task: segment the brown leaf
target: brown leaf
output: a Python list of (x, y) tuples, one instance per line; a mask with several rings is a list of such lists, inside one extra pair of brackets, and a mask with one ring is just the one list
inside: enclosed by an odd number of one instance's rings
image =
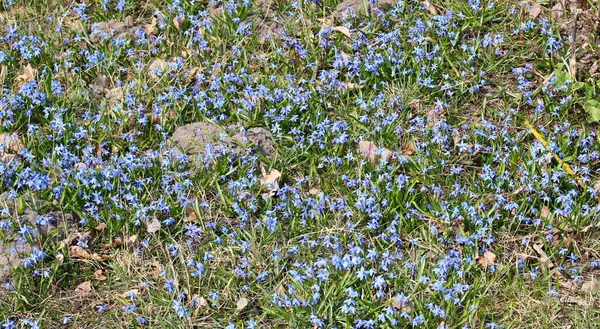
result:
[(107, 226), (105, 223), (100, 223), (99, 225), (95, 227), (95, 230), (100, 232), (104, 230)]
[(555, 19), (557, 19), (561, 17), (565, 9), (563, 3), (559, 1), (551, 8), (552, 17)]
[(94, 272), (94, 278), (99, 281), (103, 281), (107, 279), (107, 277), (103, 275), (103, 271), (100, 269)]
[(594, 278), (593, 278), (589, 281), (584, 283), (581, 288), (581, 291), (589, 293), (593, 293), (598, 292), (600, 291), (600, 281)]
[(180, 29), (182, 27), (184, 20), (185, 22), (185, 17), (184, 15), (180, 15), (176, 17), (175, 17), (173, 21), (174, 25), (177, 28), (175, 29)]
[(412, 155), (416, 149), (414, 144), (412, 140), (413, 139), (409, 140), (407, 147), (404, 150), (404, 154), (408, 155)]
[(550, 260), (550, 259), (547, 254), (543, 251), (542, 247), (543, 246), (539, 244), (535, 244), (534, 243), (533, 248), (538, 254), (539, 255), (538, 260), (541, 263), (546, 263), (550, 269), (554, 267), (554, 265)]
[(529, 16), (534, 19), (538, 17), (540, 14), (542, 10), (542, 8), (537, 2), (533, 1), (532, 1), (528, 4), (530, 4), (529, 11)]
[(91, 257), (88, 251), (81, 247), (77, 246), (71, 246), (69, 249), (69, 256), (75, 258), (77, 258), (90, 259)]
[(343, 26), (337, 26), (333, 28), (333, 31), (336, 31), (341, 33), (345, 35), (346, 37), (351, 38), (351, 34), (349, 29), (347, 27)]
[(361, 155), (368, 158), (371, 163), (375, 163), (379, 157), (384, 160), (388, 162), (392, 155), (392, 153), (388, 148), (384, 148), (380, 155), (376, 144), (370, 141), (359, 141), (359, 151)]
[(86, 295), (91, 293), (92, 289), (91, 281), (87, 281), (82, 283), (77, 286), (75, 291), (80, 294)]
[(486, 269), (490, 266), (494, 265), (495, 264), (496, 256), (495, 254), (489, 251), (486, 251), (483, 256), (477, 257), (476, 261), (482, 268)]
[(153, 35), (155, 32), (157, 24), (157, 18), (153, 16), (151, 22), (145, 25), (144, 28), (146, 35), (149, 36)]
[(262, 176), (261, 183), (264, 187), (268, 189), (268, 192), (266, 193), (266, 197), (270, 197), (274, 196), (278, 189), (278, 181), (281, 176), (281, 174), (278, 170), (274, 169), (272, 169), (267, 175), (265, 169), (261, 166)]
[(237, 301), (236, 305), (236, 309), (239, 311), (243, 310), (248, 304), (248, 299), (244, 297), (242, 297)]
[(137, 235), (133, 235), (131, 236), (126, 240), (128, 240), (127, 242), (132, 244), (136, 242), (137, 238)]
[(423, 0), (422, 3), (424, 7), (428, 10), (431, 15), (437, 15), (437, 9), (427, 0)]
[(15, 80), (19, 83), (17, 85), (19, 89), (27, 83), (35, 80), (35, 78), (37, 74), (37, 70), (33, 68), (30, 64), (28, 64), (23, 68), (23, 72), (21, 75), (17, 76)]
[(130, 298), (128, 297), (130, 294), (137, 295), (139, 294), (139, 289), (135, 288), (128, 291), (124, 292), (121, 294), (118, 295), (122, 298)]
[(543, 219), (548, 218), (549, 214), (550, 214), (549, 207), (547, 205), (543, 205), (543, 206), (540, 212), (540, 217)]
[(164, 60), (159, 58), (156, 58), (149, 64), (148, 69), (148, 73), (151, 78), (155, 80), (158, 80), (162, 74), (166, 73), (168, 71), (169, 67), (168, 63)]
[(0, 133), (0, 156), (4, 162), (9, 161), (25, 147), (24, 143), (20, 139), (17, 134), (12, 134)]

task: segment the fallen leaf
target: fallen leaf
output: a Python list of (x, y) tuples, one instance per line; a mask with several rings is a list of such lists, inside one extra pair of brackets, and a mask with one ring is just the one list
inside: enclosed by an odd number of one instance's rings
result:
[(92, 290), (92, 288), (91, 281), (87, 281), (82, 283), (77, 286), (75, 291), (81, 294), (90, 294)]
[(204, 297), (199, 297), (199, 299), (198, 306), (200, 307), (204, 307), (208, 306), (208, 302), (207, 301)]
[(240, 311), (244, 309), (248, 304), (248, 299), (244, 297), (242, 297), (237, 301), (236, 308), (239, 312)]
[(594, 278), (593, 278), (589, 281), (584, 283), (581, 288), (581, 291), (588, 293), (591, 293), (600, 292), (600, 281)]
[(77, 246), (71, 246), (69, 249), (69, 256), (75, 258), (77, 258), (90, 259), (91, 257), (88, 251), (81, 247)]
[(427, 0), (423, 0), (425, 1), (422, 1), (423, 6), (428, 10), (430, 14), (435, 15), (437, 15), (437, 9)]
[(550, 213), (549, 208), (547, 205), (544, 205), (541, 210), (540, 212), (540, 216), (543, 220), (544, 219), (548, 217)]
[(415, 151), (416, 149), (414, 144), (412, 140), (413, 139), (409, 140), (407, 147), (404, 150), (404, 154), (408, 155), (412, 155)]
[(133, 235), (128, 238), (128, 242), (132, 244), (136, 242), (137, 238), (137, 235)]
[(144, 28), (146, 35), (149, 36), (153, 35), (156, 29), (157, 24), (157, 20), (156, 17), (152, 17), (152, 18), (151, 22), (145, 25)]
[(99, 281), (103, 281), (107, 279), (107, 277), (103, 275), (103, 271), (100, 269), (94, 272), (94, 278)]
[(333, 19), (329, 17), (325, 17), (327, 18), (320, 18), (316, 19), (320, 22), (321, 22), (321, 28), (325, 29), (326, 28), (331, 27), (333, 24)]
[(157, 217), (153, 216), (151, 217), (150, 217), (148, 223), (147, 221), (147, 226), (146, 228), (147, 232), (153, 234), (159, 231), (161, 227), (161, 223), (158, 219)]
[(333, 28), (333, 31), (336, 31), (341, 33), (345, 35), (346, 37), (351, 38), (351, 34), (349, 29), (347, 27), (343, 26), (337, 26)]
[(28, 64), (23, 68), (23, 72), (21, 75), (17, 76), (15, 80), (19, 83), (17, 85), (19, 89), (27, 83), (35, 80), (36, 74), (37, 74), (37, 70), (33, 68), (30, 64)]
[(546, 263), (550, 269), (554, 267), (554, 265), (550, 260), (550, 259), (547, 255), (543, 250), (541, 245), (539, 244), (535, 244), (534, 243), (533, 248), (538, 254), (539, 255), (538, 260), (541, 263)]
[(167, 71), (169, 67), (167, 62), (164, 60), (159, 58), (155, 58), (150, 64), (148, 67), (148, 73), (150, 77), (156, 80), (158, 80), (162, 74), (163, 74)]
[(263, 186), (269, 190), (266, 194), (267, 197), (272, 197), (277, 192), (278, 188), (278, 181), (281, 176), (281, 174), (278, 170), (274, 169), (272, 169), (267, 175), (265, 169), (261, 166), (262, 176), (261, 182)]
[(551, 8), (551, 13), (553, 18), (556, 19), (560, 18), (562, 15), (564, 11), (564, 7), (563, 3), (559, 1)]
[(99, 224), (99, 225), (95, 227), (95, 230), (100, 232), (104, 230), (107, 226), (105, 223), (103, 223)]
[(175, 17), (173, 21), (174, 25), (177, 28), (175, 29), (180, 29), (182, 27), (184, 20), (185, 22), (185, 17), (184, 15), (180, 15), (176, 17)]
[(534, 1), (530, 1), (532, 2), (529, 2), (530, 7), (529, 8), (529, 16), (534, 19), (538, 17), (540, 14), (542, 9), (540, 5), (536, 2)]
[(362, 156), (367, 157), (371, 163), (375, 163), (378, 157), (386, 161), (390, 160), (392, 153), (389, 149), (383, 148), (380, 155), (376, 144), (370, 141), (359, 141), (359, 150)]
[(131, 296), (137, 296), (139, 293), (139, 289), (135, 288), (118, 295), (122, 298), (129, 298)]
[(476, 261), (482, 268), (486, 269), (490, 266), (494, 265), (495, 264), (496, 256), (495, 254), (489, 251), (486, 251), (483, 256), (477, 257)]
[(6, 162), (12, 160), (15, 156), (17, 154), (24, 148), (24, 144), (16, 134), (10, 134), (2, 133), (0, 136), (0, 156), (2, 160)]

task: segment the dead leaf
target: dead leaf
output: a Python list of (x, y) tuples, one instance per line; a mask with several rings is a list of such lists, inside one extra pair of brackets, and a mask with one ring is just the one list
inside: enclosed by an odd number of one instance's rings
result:
[(261, 182), (263, 186), (264, 187), (268, 189), (268, 191), (266, 194), (267, 197), (270, 197), (274, 196), (278, 189), (278, 181), (281, 176), (281, 174), (278, 170), (274, 169), (273, 169), (268, 173), (270, 174), (266, 174), (264, 167), (261, 167), (262, 177)]
[(153, 216), (149, 218), (149, 220), (146, 225), (147, 225), (146, 229), (148, 233), (154, 234), (155, 233), (159, 231), (161, 227), (161, 223), (158, 219), (157, 217)]
[(483, 256), (477, 257), (476, 261), (482, 268), (486, 269), (490, 266), (495, 265), (496, 255), (490, 251), (486, 251)]
[(349, 29), (347, 27), (343, 26), (337, 26), (333, 28), (333, 31), (336, 31), (341, 33), (345, 35), (346, 37), (351, 38), (351, 34)]
[(180, 15), (176, 17), (175, 17), (173, 21), (174, 25), (177, 28), (175, 29), (180, 29), (182, 27), (184, 20), (185, 22), (185, 17), (184, 15)]
[(156, 29), (157, 23), (157, 18), (153, 16), (151, 22), (147, 24), (144, 27), (145, 33), (148, 37), (149, 36), (153, 35)]
[(584, 283), (581, 288), (581, 291), (588, 293), (591, 293), (600, 292), (600, 281), (594, 278), (593, 278), (589, 281)]
[(540, 212), (540, 217), (543, 219), (548, 218), (549, 214), (550, 214), (549, 207), (547, 205), (543, 205), (543, 206)]
[(0, 136), (0, 157), (3, 161), (7, 162), (11, 160), (23, 149), (25, 145), (16, 134), (10, 134), (2, 133)]
[(118, 295), (122, 298), (129, 298), (129, 296), (134, 295), (132, 296), (137, 296), (139, 293), (139, 289), (135, 288)]
[(90, 257), (90, 255), (88, 251), (81, 247), (77, 246), (71, 246), (69, 249), (69, 256), (74, 258), (78, 258), (89, 259)]
[(423, 0), (425, 1), (422, 1), (423, 6), (428, 10), (431, 15), (437, 15), (437, 9), (427, 0)]
[(100, 232), (104, 230), (107, 226), (105, 223), (103, 223), (99, 224), (98, 226), (96, 226), (95, 230)]
[(82, 283), (77, 286), (75, 291), (78, 293), (86, 295), (91, 293), (92, 289), (91, 281), (87, 281)]
[(103, 281), (107, 279), (107, 277), (103, 275), (103, 271), (100, 269), (94, 272), (94, 278), (99, 281)]
[(21, 75), (17, 76), (15, 80), (18, 82), (17, 86), (19, 89), (27, 83), (35, 80), (35, 78), (37, 74), (37, 70), (33, 68), (30, 64), (28, 64), (23, 68), (23, 72)]
[(529, 2), (530, 7), (529, 8), (529, 16), (533, 19), (537, 18), (540, 14), (542, 10), (541, 6), (536, 2), (534, 1), (530, 1), (532, 2)]
[(137, 235), (133, 235), (128, 238), (128, 242), (132, 244), (136, 242), (137, 238)]
[(321, 22), (321, 28), (324, 29), (332, 26), (333, 24), (333, 19), (330, 17), (326, 17), (324, 18), (320, 18), (316, 19), (320, 22)]
[(240, 311), (244, 309), (248, 304), (248, 299), (244, 297), (242, 297), (237, 301), (236, 308), (239, 312)]
[(371, 163), (375, 163), (378, 157), (386, 161), (390, 159), (393, 153), (388, 149), (384, 147), (380, 155), (376, 144), (370, 141), (359, 141), (359, 150), (362, 156), (367, 157)]
[(550, 269), (554, 267), (554, 265), (550, 260), (550, 259), (547, 254), (543, 251), (542, 246), (543, 245), (538, 244), (534, 244), (533, 247), (533, 249), (537, 252), (539, 256), (538, 261), (541, 263), (546, 263)]
[(168, 63), (164, 60), (159, 58), (155, 58), (150, 64), (148, 67), (148, 72), (149, 76), (155, 80), (158, 80), (163, 73), (167, 72), (167, 71), (169, 67)]
[(407, 147), (404, 150), (404, 154), (408, 155), (412, 155), (415, 151), (416, 149), (414, 144), (412, 140), (413, 139), (409, 140)]
[(555, 19), (557, 19), (561, 17), (565, 9), (563, 3), (559, 1), (551, 8), (552, 17)]

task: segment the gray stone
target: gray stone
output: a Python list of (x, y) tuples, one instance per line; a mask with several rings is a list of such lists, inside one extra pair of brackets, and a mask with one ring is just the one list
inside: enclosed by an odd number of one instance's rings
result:
[(267, 156), (273, 155), (275, 151), (275, 145), (271, 134), (267, 129), (259, 127), (251, 128), (241, 132), (237, 126), (228, 126), (223, 128), (213, 124), (201, 122), (197, 122), (182, 126), (176, 129), (170, 140), (180, 151), (192, 155), (206, 153), (206, 147), (209, 143), (216, 148), (224, 146), (237, 155), (242, 155), (248, 147), (254, 148), (259, 152)]
[[(340, 21), (343, 17), (344, 13), (349, 10), (357, 14), (365, 14), (365, 8), (370, 11), (373, 5), (367, 0), (345, 0), (338, 4), (334, 11), (332, 12), (332, 16)], [(383, 7), (393, 5), (398, 1), (396, 0), (378, 0), (377, 5)]]

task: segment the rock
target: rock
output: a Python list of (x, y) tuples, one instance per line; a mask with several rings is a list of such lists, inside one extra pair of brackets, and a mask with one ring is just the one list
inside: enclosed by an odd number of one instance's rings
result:
[(19, 258), (18, 254), (12, 251), (14, 244), (12, 243), (0, 243), (0, 282), (6, 282), (10, 276), (13, 267), (19, 265)]
[(104, 74), (100, 74), (96, 79), (90, 86), (95, 93), (99, 94), (103, 92), (108, 89), (110, 85), (110, 81), (109, 80)]
[(171, 142), (177, 146), (179, 150), (190, 155), (206, 153), (206, 146), (210, 144), (217, 148), (222, 145), (237, 155), (242, 155), (248, 147), (254, 147), (266, 156), (270, 156), (274, 154), (275, 150), (275, 145), (270, 132), (266, 129), (260, 127), (250, 128), (242, 132), (237, 126), (228, 126), (224, 128), (209, 123), (197, 122), (182, 126), (176, 129), (171, 138)]
[(205, 153), (205, 145), (218, 142), (220, 134), (227, 132), (218, 126), (202, 122), (197, 122), (182, 126), (176, 129), (171, 137), (171, 141), (175, 143), (182, 152), (190, 154)]
[[(351, 11), (357, 14), (365, 14), (365, 7), (370, 11), (372, 7), (368, 0), (345, 0), (337, 5), (336, 9), (332, 12), (332, 16), (336, 19), (341, 20), (346, 12)], [(394, 5), (398, 0), (378, 0), (378, 6), (387, 6)]]
[(240, 132), (234, 135), (232, 138), (237, 141), (244, 145), (249, 143), (257, 147), (260, 152), (267, 156), (272, 156), (275, 152), (275, 145), (270, 132), (265, 128), (259, 127), (255, 127), (246, 130), (245, 132)]
[(126, 37), (133, 34), (137, 28), (134, 25), (133, 17), (127, 16), (122, 22), (111, 20), (107, 22), (100, 22), (93, 25), (90, 34), (90, 41), (93, 43), (98, 43), (104, 40), (111, 39), (115, 37)]

